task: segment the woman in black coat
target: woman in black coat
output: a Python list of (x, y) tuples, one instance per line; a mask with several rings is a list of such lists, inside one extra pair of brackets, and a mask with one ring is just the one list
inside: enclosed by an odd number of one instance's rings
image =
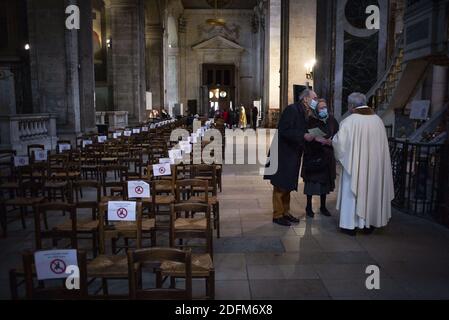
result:
[[(304, 194), (307, 195), (307, 203), (306, 212), (309, 217), (314, 217), (314, 213), (312, 209), (312, 196), (319, 195), (321, 199), (321, 204), (320, 213), (326, 216), (330, 216), (330, 212), (326, 209), (326, 196), (335, 190), (336, 171), (336, 161), (334, 156), (334, 152), (332, 147), (321, 143), (322, 139), (318, 138), (311, 142), (305, 142), (302, 171), (301, 175), (305, 183), (304, 190)], [(326, 134), (325, 139), (330, 139), (339, 131), (339, 125), (335, 118), (329, 114), (326, 101), (322, 98), (315, 110), (309, 108), (307, 119), (307, 126), (308, 130), (317, 128)]]

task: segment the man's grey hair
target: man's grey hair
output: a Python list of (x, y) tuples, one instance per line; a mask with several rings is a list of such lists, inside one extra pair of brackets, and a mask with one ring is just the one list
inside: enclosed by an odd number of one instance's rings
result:
[(356, 92), (349, 95), (348, 100), (348, 104), (350, 108), (356, 108), (367, 105), (367, 99), (365, 95), (361, 93), (357, 92)]
[(305, 98), (310, 97), (311, 93), (312, 95), (313, 90), (309, 89), (304, 89), (306, 90), (303, 90), (299, 97), (299, 101), (304, 101)]

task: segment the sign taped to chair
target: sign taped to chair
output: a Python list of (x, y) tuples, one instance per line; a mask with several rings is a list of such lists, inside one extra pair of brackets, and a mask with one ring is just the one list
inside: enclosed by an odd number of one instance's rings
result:
[(67, 143), (63, 144), (59, 144), (58, 146), (58, 150), (60, 154), (61, 153), (65, 151), (70, 151), (71, 149), (71, 145)]
[(123, 135), (127, 137), (130, 137), (132, 135), (132, 131), (128, 130), (127, 130), (123, 132)]
[(98, 142), (101, 143), (105, 143), (107, 140), (107, 136), (98, 136)]
[(149, 130), (150, 129), (146, 126), (145, 126), (141, 128), (141, 131), (144, 132), (148, 132)]
[(48, 157), (48, 154), (46, 150), (37, 150), (35, 151), (34, 152), (34, 157), (35, 161), (43, 162), (47, 161)]
[(136, 128), (133, 129), (133, 134), (140, 134), (140, 130), (142, 129)]
[(154, 165), (153, 166), (153, 174), (155, 177), (164, 176), (170, 176), (171, 174), (171, 165), (167, 163), (164, 164)]
[(108, 221), (136, 221), (136, 202), (128, 201), (108, 201)]
[(15, 156), (14, 159), (14, 165), (15, 167), (19, 167), (28, 166), (29, 164), (29, 157), (27, 156)]
[(147, 183), (143, 181), (129, 181), (128, 184), (128, 197), (131, 198), (149, 198), (151, 197), (150, 192), (150, 185)]
[(72, 249), (70, 250), (57, 250), (39, 251), (34, 254), (36, 272), (38, 280), (42, 280), (63, 279), (69, 276), (66, 272), (67, 266), (78, 266), (77, 255), (77, 251)]

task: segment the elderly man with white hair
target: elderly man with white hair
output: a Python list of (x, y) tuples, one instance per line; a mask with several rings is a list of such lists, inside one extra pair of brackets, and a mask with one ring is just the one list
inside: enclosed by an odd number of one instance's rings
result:
[(348, 104), (351, 115), (341, 122), (340, 130), (332, 141), (322, 141), (333, 146), (336, 158), (342, 164), (342, 171), (337, 206), (340, 212), (340, 228), (345, 234), (356, 235), (356, 229), (361, 229), (370, 234), (374, 229), (386, 226), (391, 218), (391, 202), (394, 197), (394, 191), (391, 162), (388, 141), (384, 124), (371, 108), (367, 106), (366, 97), (360, 93), (352, 93), (348, 99)]

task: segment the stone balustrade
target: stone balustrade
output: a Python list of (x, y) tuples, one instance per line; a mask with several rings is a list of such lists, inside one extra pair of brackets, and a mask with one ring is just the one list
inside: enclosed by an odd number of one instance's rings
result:
[(57, 142), (56, 119), (56, 115), (50, 114), (23, 114), (19, 115), (0, 115), (0, 149), (13, 149), (17, 151), (17, 154), (26, 154), (28, 145), (33, 144), (40, 144), (45, 145), (46, 149), (51, 150), (55, 148)]

